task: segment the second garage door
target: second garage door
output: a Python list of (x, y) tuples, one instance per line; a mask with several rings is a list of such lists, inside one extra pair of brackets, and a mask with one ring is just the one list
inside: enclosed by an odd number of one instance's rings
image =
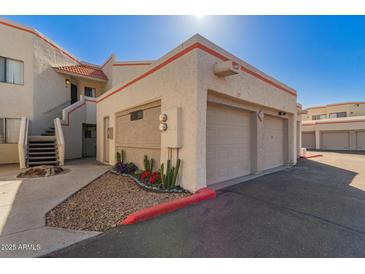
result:
[(349, 144), (349, 132), (347, 131), (337, 131), (333, 132), (327, 131), (329, 132), (322, 132), (321, 135), (321, 149), (338, 150), (348, 150), (350, 149)]
[(272, 116), (265, 115), (264, 120), (263, 135), (264, 133), (263, 148), (263, 170), (268, 169), (280, 166), (285, 163), (285, 152), (284, 147), (285, 137), (284, 133), (286, 132), (284, 119)]
[(251, 125), (250, 112), (235, 108), (212, 103), (208, 103), (207, 114), (207, 150), (206, 154), (207, 176), (207, 184), (213, 184), (246, 175), (251, 174)]
[(302, 147), (309, 149), (315, 149), (315, 132), (303, 132), (302, 135)]

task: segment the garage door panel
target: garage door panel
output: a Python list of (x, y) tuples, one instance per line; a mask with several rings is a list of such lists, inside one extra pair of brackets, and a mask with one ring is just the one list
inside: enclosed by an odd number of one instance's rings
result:
[(341, 132), (322, 132), (321, 135), (321, 149), (338, 150), (348, 150), (350, 149), (349, 142), (349, 133), (348, 131), (345, 131)]
[(213, 104), (208, 103), (207, 116), (207, 184), (212, 184), (247, 175), (251, 173), (251, 125), (250, 112), (221, 105)]
[(365, 150), (365, 131), (358, 131), (356, 134), (357, 146), (357, 150)]
[(315, 149), (315, 132), (303, 132), (302, 135), (302, 147), (309, 149)]
[(283, 165), (285, 160), (284, 153), (284, 134), (285, 130), (284, 119), (267, 115), (264, 116), (263, 136), (264, 134), (263, 141), (263, 170), (268, 169), (276, 167)]

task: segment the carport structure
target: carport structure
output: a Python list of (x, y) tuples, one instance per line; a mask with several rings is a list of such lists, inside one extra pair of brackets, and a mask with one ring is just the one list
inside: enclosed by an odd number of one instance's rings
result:
[[(147, 67), (140, 75), (123, 82), (116, 88), (111, 89), (97, 99), (97, 159), (103, 163), (115, 164), (115, 153), (123, 149), (126, 153), (126, 161), (134, 161), (141, 169), (144, 155), (152, 157), (159, 163), (165, 163), (169, 158), (173, 162), (179, 157), (182, 161), (179, 181), (181, 186), (193, 192), (203, 187), (210, 186), (218, 187), (224, 182), (239, 178), (246, 178), (289, 165), (296, 164), (298, 147), (297, 129), (298, 123), (296, 91), (260, 71), (212, 43), (199, 35), (195, 35), (187, 41)], [(160, 130), (160, 114), (165, 114), (166, 121), (161, 122), (168, 127)]]

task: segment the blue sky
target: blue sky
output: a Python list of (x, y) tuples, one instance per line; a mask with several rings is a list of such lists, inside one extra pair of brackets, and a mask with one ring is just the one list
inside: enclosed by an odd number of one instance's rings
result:
[(36, 28), (71, 53), (82, 60), (98, 64), (102, 64), (111, 53), (115, 53), (118, 60), (132, 60), (157, 59), (196, 33), (199, 33), (218, 45), (275, 78), (298, 90), (298, 100), (306, 107), (323, 104), (347, 101), (365, 101), (365, 16), (205, 16), (201, 18), (194, 16), (5, 16), (5, 18)]

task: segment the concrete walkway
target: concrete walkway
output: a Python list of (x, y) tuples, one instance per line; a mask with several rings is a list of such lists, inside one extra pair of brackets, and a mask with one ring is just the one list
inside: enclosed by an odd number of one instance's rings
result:
[(67, 173), (46, 178), (22, 179), (16, 178), (16, 174), (20, 171), (15, 169), (11, 165), (0, 168), (0, 257), (35, 257), (40, 256), (87, 238), (97, 235), (99, 232), (91, 232), (77, 231), (55, 228), (45, 226), (45, 214), (55, 206), (102, 174), (110, 168), (110, 166), (98, 165), (94, 159), (81, 159), (67, 162), (64, 167), (70, 171)]

